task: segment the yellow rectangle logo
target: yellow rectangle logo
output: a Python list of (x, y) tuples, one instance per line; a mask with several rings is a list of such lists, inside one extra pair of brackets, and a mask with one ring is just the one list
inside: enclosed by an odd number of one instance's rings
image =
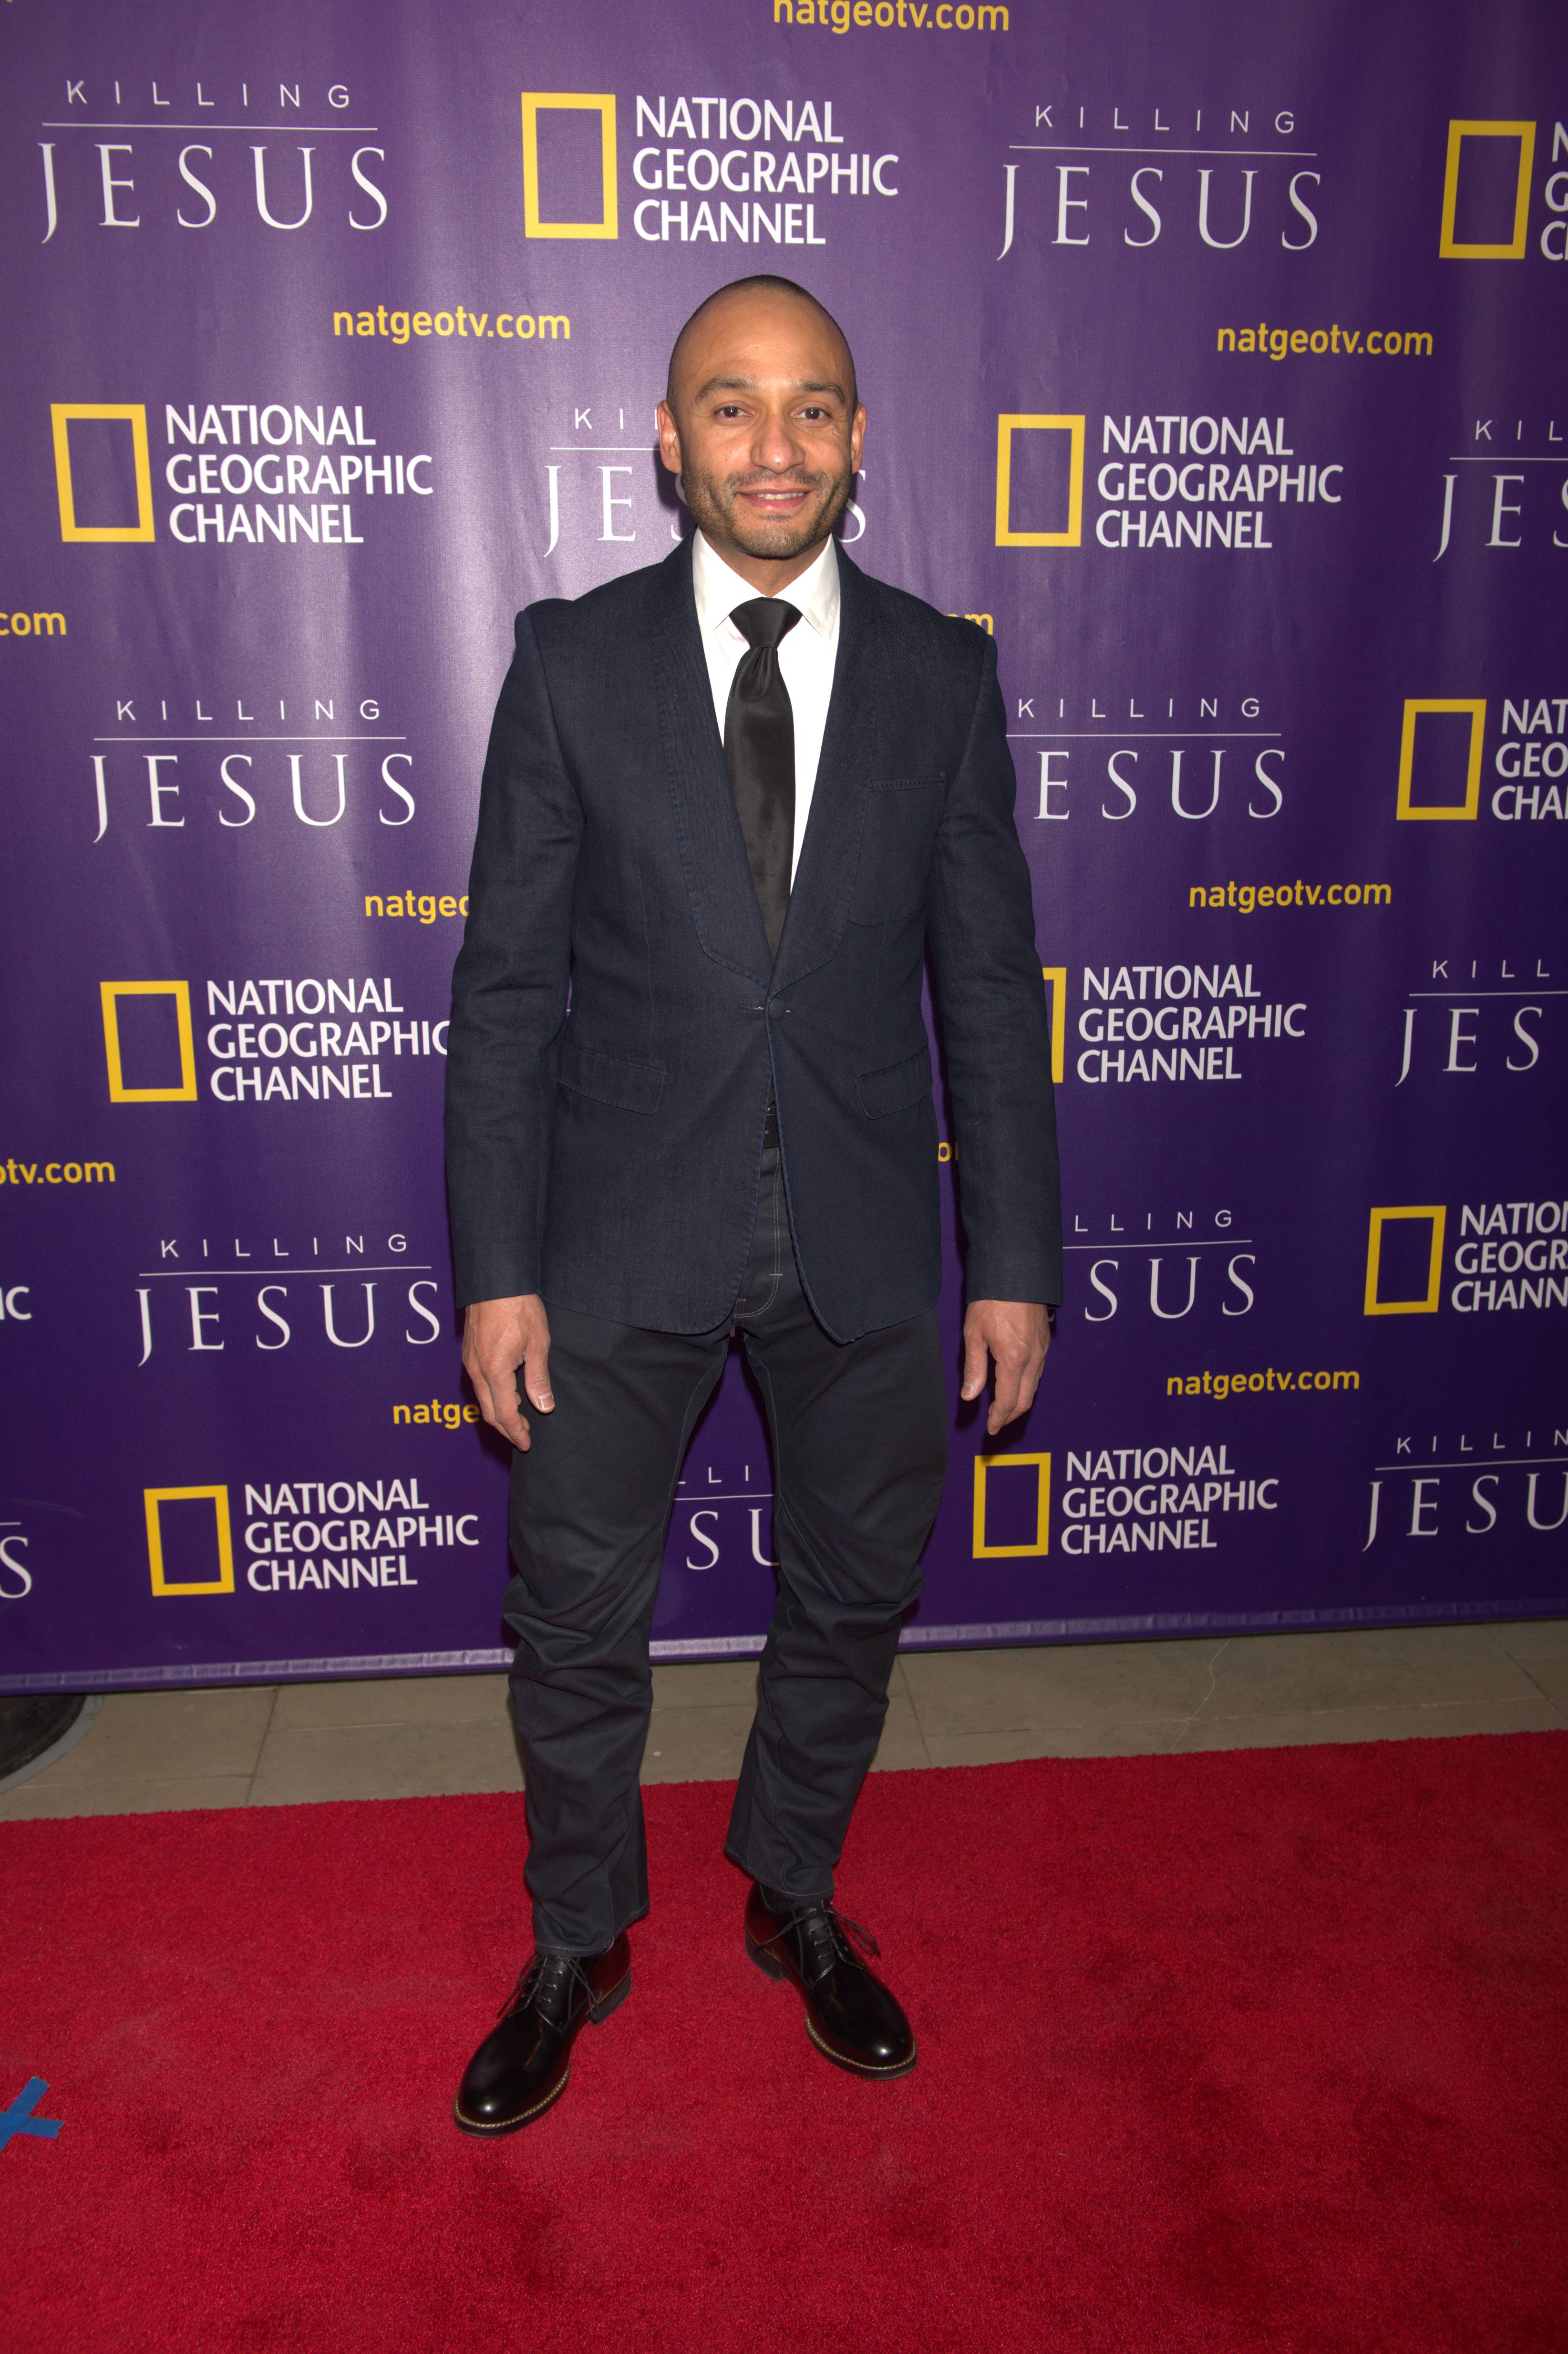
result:
[[(611, 94), (524, 92), (521, 95), (525, 234), (529, 239), (614, 239), (618, 238), (618, 192), (615, 96)], [(601, 164), (601, 217), (599, 221), (571, 222), (546, 220), (541, 210), (537, 121), (540, 111), (597, 111), (600, 118)]]
[[(146, 1103), (197, 1100), (197, 1088), (189, 984), (183, 981), (101, 981), (101, 997), (110, 1098), (112, 1103)], [(174, 1002), (177, 1026), (181, 1076), (177, 1087), (129, 1087), (124, 1084), (118, 1016), (118, 1002), (121, 997), (168, 995)]]
[[(1397, 818), (1402, 821), (1475, 821), (1478, 814), (1486, 710), (1485, 699), (1443, 698), (1416, 698), (1404, 701), (1396, 808)], [(1463, 802), (1435, 805), (1414, 805), (1411, 800), (1418, 720), (1425, 715), (1467, 713), (1470, 719), (1466, 793)]]
[[(1372, 1316), (1438, 1312), (1439, 1308), (1446, 1225), (1446, 1205), (1375, 1207), (1371, 1210), (1365, 1278), (1364, 1314)], [(1426, 1291), (1416, 1298), (1391, 1300), (1380, 1297), (1381, 1254), (1384, 1226), (1397, 1221), (1430, 1221), (1431, 1234)]]
[[(233, 1594), (235, 1590), (233, 1550), (228, 1489), (224, 1485), (159, 1488), (143, 1490), (149, 1562), (153, 1595), (160, 1597)], [(214, 1506), (216, 1576), (207, 1581), (170, 1582), (164, 1572), (161, 1507), (166, 1502), (209, 1500)]]
[[(1536, 125), (1533, 122), (1490, 120), (1451, 120), (1449, 123), (1439, 249), (1440, 258), (1482, 260), (1520, 259), (1525, 257)], [(1462, 154), (1466, 139), (1510, 139), (1519, 142), (1520, 152), (1511, 241), (1508, 243), (1457, 243), (1455, 236)]]
[[(1051, 1457), (1049, 1453), (979, 1456), (974, 1460), (973, 1554), (976, 1559), (1043, 1555), (1049, 1550)], [(1033, 1541), (1019, 1543), (991, 1543), (987, 1541), (987, 1483), (992, 1469), (1032, 1469), (1036, 1472), (1036, 1526)]]
[[(1081, 546), (1086, 431), (1085, 415), (999, 414), (996, 469), (996, 546), (1016, 547)], [(1026, 431), (1059, 431), (1070, 435), (1070, 476), (1067, 525), (1064, 530), (1019, 530), (1012, 525), (1011, 473), (1013, 433)]]
[[(62, 540), (69, 543), (151, 542), (155, 535), (145, 406), (141, 404), (58, 403), (51, 405), (53, 442)], [(69, 432), (71, 421), (106, 419), (128, 421), (132, 429), (138, 517), (135, 525), (89, 525), (77, 523)]]

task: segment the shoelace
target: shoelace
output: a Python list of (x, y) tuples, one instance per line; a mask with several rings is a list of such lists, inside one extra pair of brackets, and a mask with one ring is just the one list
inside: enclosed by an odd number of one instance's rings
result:
[(548, 1993), (564, 1997), (568, 2013), (571, 2007), (571, 1988), (575, 1980), (592, 2009), (597, 2004), (588, 1970), (577, 1956), (535, 1954), (520, 1976), (512, 1995), (503, 2005), (498, 2017), (505, 2020), (544, 1989), (544, 1981), (549, 1979)]
[(762, 1941), (764, 1948), (779, 1944), (793, 1932), (800, 1932), (808, 1984), (816, 1985), (840, 1960), (864, 1968), (862, 1954), (879, 1958), (880, 1947), (870, 1932), (830, 1903), (804, 1908), (789, 1916), (771, 1938)]

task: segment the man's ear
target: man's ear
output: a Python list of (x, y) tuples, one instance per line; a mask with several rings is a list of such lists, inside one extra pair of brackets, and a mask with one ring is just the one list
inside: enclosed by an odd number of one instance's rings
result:
[(678, 428), (667, 400), (661, 399), (656, 411), (661, 459), (667, 470), (678, 476), (683, 469)]

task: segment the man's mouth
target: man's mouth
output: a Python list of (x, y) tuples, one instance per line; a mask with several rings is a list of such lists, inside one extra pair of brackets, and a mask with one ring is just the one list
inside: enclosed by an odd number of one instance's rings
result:
[(793, 517), (812, 496), (810, 485), (758, 485), (742, 487), (735, 495), (758, 516)]

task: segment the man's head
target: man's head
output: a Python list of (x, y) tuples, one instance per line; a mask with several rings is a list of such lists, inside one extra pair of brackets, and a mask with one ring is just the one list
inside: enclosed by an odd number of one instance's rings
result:
[(805, 569), (848, 504), (860, 459), (864, 419), (847, 341), (829, 313), (803, 289), (782, 278), (757, 275), (726, 286), (706, 299), (683, 327), (672, 353), (666, 395), (659, 412), (660, 449), (664, 464), (678, 476), (694, 519), (726, 562), (768, 594)]

